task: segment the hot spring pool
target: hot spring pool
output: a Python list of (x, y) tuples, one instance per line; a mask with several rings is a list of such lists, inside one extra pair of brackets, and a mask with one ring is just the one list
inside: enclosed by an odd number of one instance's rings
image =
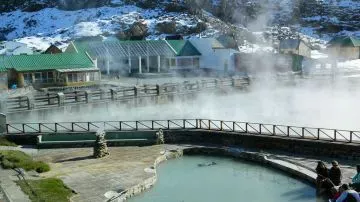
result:
[[(243, 161), (237, 161), (226, 158), (199, 156), (185, 156), (180, 158), (168, 161), (162, 164), (157, 168), (158, 174), (158, 180), (153, 188), (143, 193), (128, 200), (132, 202), (224, 202), (238, 202), (242, 201), (247, 202), (292, 202), (296, 201), (303, 202), (316, 202), (315, 188), (299, 180), (292, 178), (281, 172), (274, 169)], [(210, 164), (213, 162), (217, 163), (214, 165), (199, 167), (199, 164)]]

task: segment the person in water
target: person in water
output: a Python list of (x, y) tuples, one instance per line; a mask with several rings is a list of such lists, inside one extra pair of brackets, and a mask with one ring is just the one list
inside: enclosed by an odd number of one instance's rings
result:
[(332, 166), (329, 172), (329, 177), (331, 181), (332, 181), (335, 186), (339, 186), (341, 183), (342, 175), (339, 165), (337, 161), (332, 161)]
[(359, 164), (355, 167), (357, 168), (357, 172), (355, 176), (352, 179), (352, 183), (349, 185), (357, 191), (360, 192), (360, 164)]
[(336, 199), (336, 202), (360, 202), (360, 198), (359, 193), (354, 190), (351, 190), (348, 184), (343, 184), (339, 189), (341, 193), (340, 197)]
[(198, 167), (210, 166), (218, 164), (215, 162), (210, 162), (212, 163), (204, 164), (206, 163), (198, 164)]

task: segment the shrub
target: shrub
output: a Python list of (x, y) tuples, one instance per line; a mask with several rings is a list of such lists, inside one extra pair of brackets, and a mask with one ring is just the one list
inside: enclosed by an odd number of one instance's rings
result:
[(0, 137), (0, 145), (3, 146), (18, 146), (16, 144), (10, 141), (5, 137)]
[(27, 171), (32, 170), (34, 170), (40, 173), (49, 171), (50, 169), (49, 165), (41, 161), (33, 161), (33, 159), (28, 155), (23, 152), (19, 151), (11, 151), (7, 150), (9, 151), (0, 151), (0, 153), (1, 159), (0, 157), (2, 167), (5, 169), (16, 168), (22, 168)]
[(39, 173), (48, 172), (50, 170), (50, 166), (47, 164), (43, 162), (39, 161), (37, 162), (35, 162), (34, 165), (36, 169), (34, 170)]
[(8, 160), (6, 159), (4, 159), (1, 163), (2, 167), (5, 169), (10, 169), (14, 168), (14, 164)]
[(60, 179), (52, 178), (46, 178), (48, 179), (34, 180), (27, 180), (27, 182), (20, 180), (15, 182), (21, 187), (22, 191), (26, 193), (29, 197), (31, 201), (41, 202), (45, 201), (64, 202), (69, 202), (72, 195), (74, 194), (72, 190), (65, 186), (65, 185)]

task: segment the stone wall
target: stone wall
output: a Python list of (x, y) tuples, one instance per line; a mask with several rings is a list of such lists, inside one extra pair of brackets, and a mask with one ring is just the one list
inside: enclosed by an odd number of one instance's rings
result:
[(197, 144), (201, 144), (229, 146), (240, 146), (246, 148), (250, 148), (284, 151), (294, 153), (309, 155), (319, 155), (337, 158), (348, 159), (360, 159), (360, 152), (359, 154), (360, 145), (356, 144), (325, 141), (304, 139), (272, 136), (242, 134), (236, 133), (215, 131), (197, 130), (187, 130), (185, 131), (164, 131), (165, 139), (165, 143), (169, 144), (174, 143)]

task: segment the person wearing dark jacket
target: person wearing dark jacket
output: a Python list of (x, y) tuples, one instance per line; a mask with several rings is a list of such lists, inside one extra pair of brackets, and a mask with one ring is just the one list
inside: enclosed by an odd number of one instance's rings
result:
[(333, 188), (333, 185), (331, 181), (329, 179), (329, 173), (328, 169), (323, 161), (318, 161), (318, 163), (316, 169), (315, 169), (317, 174), (316, 183), (316, 188), (317, 194), (320, 194), (324, 192), (322, 191), (329, 191), (332, 186)]
[(332, 181), (335, 186), (339, 186), (341, 183), (342, 175), (339, 165), (337, 161), (332, 161), (332, 166), (329, 172), (329, 177), (331, 181)]

